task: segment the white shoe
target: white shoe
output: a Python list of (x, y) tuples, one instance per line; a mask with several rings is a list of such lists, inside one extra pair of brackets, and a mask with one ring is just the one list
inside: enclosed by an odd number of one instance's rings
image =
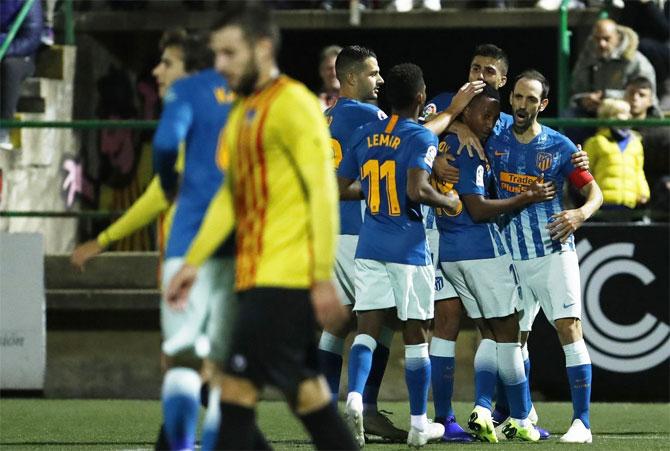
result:
[(363, 448), (365, 444), (364, 428), (363, 421), (363, 412), (362, 408), (357, 408), (352, 403), (348, 402), (346, 406), (345, 418), (350, 427), (350, 428), (359, 447), (359, 448)]
[(582, 421), (579, 419), (575, 419), (572, 424), (568, 431), (560, 438), (560, 442), (567, 443), (592, 443), (592, 435), (591, 430), (586, 428)]
[(412, 426), (408, 434), (407, 441), (408, 446), (416, 448), (419, 448), (431, 441), (441, 441), (445, 431), (445, 429), (443, 425), (439, 423), (428, 422), (423, 430), (420, 430)]

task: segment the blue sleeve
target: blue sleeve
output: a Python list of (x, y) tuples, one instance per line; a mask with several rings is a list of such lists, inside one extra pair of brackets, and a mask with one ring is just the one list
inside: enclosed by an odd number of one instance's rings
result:
[[(41, 0), (36, 0), (33, 4), (18, 32), (8, 48), (6, 56), (28, 56), (34, 54), (41, 45), (41, 37), (43, 26), (43, 18)], [(6, 40), (6, 34), (2, 40)]]
[(345, 144), (346, 148), (344, 150), (342, 160), (337, 171), (337, 176), (343, 178), (354, 180), (359, 179), (360, 167), (356, 157), (356, 152), (355, 145), (360, 142), (361, 136), (360, 130), (364, 127), (359, 127), (349, 140)]
[(466, 152), (462, 152), (461, 155), (457, 156), (454, 165), (460, 169), (459, 181), (454, 187), (459, 194), (467, 195), (470, 194), (486, 196), (485, 175), (485, 171), (484, 164), (478, 157), (470, 158)]
[(564, 136), (559, 135), (560, 146), (561, 164), (559, 170), (561, 175), (567, 178), (574, 172), (575, 168), (571, 161), (571, 157), (573, 153), (578, 152), (578, 149), (570, 139)]
[(165, 96), (164, 101), (164, 108), (153, 141), (154, 171), (158, 174), (162, 188), (166, 194), (173, 194), (176, 190), (178, 179), (178, 175), (175, 169), (179, 146), (185, 139), (193, 119), (193, 109), (183, 94), (176, 89), (170, 88)]
[(431, 174), (434, 160), (437, 154), (438, 139), (434, 134), (426, 129), (425, 129), (420, 133), (416, 134), (413, 138), (412, 149), (412, 154), (409, 162), (408, 169), (415, 168), (422, 169)]

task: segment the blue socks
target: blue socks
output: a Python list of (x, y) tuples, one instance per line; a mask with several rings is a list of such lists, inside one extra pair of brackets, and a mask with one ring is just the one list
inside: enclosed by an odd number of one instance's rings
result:
[(200, 394), (201, 382), (199, 374), (195, 370), (180, 367), (171, 369), (165, 374), (162, 390), (162, 401), (165, 430), (171, 449), (193, 449), (195, 445), (195, 438), (200, 406)]
[(477, 405), (492, 410), (492, 400), (495, 390), (497, 375), (497, 346), (495, 341), (488, 339), (483, 339), (480, 343), (474, 358), (475, 380), (475, 405)]
[(497, 343), (498, 366), (499, 380), (503, 383), (509, 406), (510, 416), (515, 419), (519, 420), (523, 420), (527, 419), (530, 409), (529, 399), (527, 395), (528, 391), (528, 383), (526, 378), (520, 344), (518, 343)]
[(592, 377), (592, 368), (590, 358), (584, 340), (582, 339), (576, 342), (563, 346), (566, 362), (567, 373), (570, 386), (573, 408), (573, 419), (580, 419), (586, 428), (590, 429), (589, 413)]
[(362, 394), (372, 366), (372, 359), (373, 353), (378, 343), (371, 336), (364, 334), (360, 334), (355, 337), (349, 356), (348, 371), (348, 393), (354, 392)]
[(343, 362), (342, 353), (343, 355), (344, 340), (323, 330), (318, 346), (318, 360), (320, 369), (326, 379), (335, 402), (337, 401), (339, 394), (339, 390), (341, 374)]
[(428, 392), (430, 384), (431, 368), (427, 343), (413, 345), (405, 345), (405, 375), (406, 383), (408, 388), (411, 419), (411, 424), (422, 431), (427, 421), (427, 406)]
[(435, 412), (435, 418), (444, 420), (449, 417), (454, 415), (452, 405), (452, 401), (454, 384), (455, 362), (455, 342), (443, 339), (437, 337), (433, 337), (430, 344), (431, 379)]
[(373, 353), (371, 369), (365, 386), (362, 398), (365, 410), (377, 411), (377, 404), (378, 394), (388, 361), (391, 343), (393, 338), (393, 330), (383, 327), (376, 348)]

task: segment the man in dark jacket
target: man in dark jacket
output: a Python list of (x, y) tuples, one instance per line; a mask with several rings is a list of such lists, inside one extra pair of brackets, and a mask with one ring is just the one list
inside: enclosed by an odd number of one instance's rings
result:
[[(20, 88), (22, 81), (32, 75), (35, 69), (35, 54), (40, 45), (41, 35), (43, 24), (43, 18), (40, 0), (35, 0), (0, 63), (0, 118), (5, 119), (13, 119), (20, 94)], [(0, 43), (4, 43), (11, 27), (18, 16), (26, 0), (1, 0), (0, 5)], [(11, 150), (13, 147), (9, 139), (8, 129), (0, 129), (0, 150)]]

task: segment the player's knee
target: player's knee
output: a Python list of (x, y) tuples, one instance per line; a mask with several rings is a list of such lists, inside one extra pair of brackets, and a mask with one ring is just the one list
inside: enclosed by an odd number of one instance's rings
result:
[(202, 360), (195, 355), (194, 353), (185, 351), (184, 352), (180, 352), (173, 355), (169, 355), (163, 354), (164, 358), (164, 366), (165, 372), (171, 368), (180, 367), (190, 368), (195, 370), (200, 371), (202, 364)]
[(335, 323), (330, 323), (327, 321), (324, 328), (324, 332), (327, 332), (336, 337), (344, 339), (355, 327), (355, 316), (352, 311), (350, 307), (348, 307), (348, 317), (347, 321)]
[(297, 396), (293, 409), (297, 415), (303, 416), (321, 409), (333, 400), (325, 379), (321, 376), (317, 377), (308, 379), (302, 382), (298, 387)]
[(522, 346), (523, 346), (527, 343), (530, 332), (531, 331), (520, 331), (519, 336), (519, 341)]
[(429, 327), (429, 321), (415, 320), (408, 320), (405, 324), (403, 331), (403, 337), (405, 345), (413, 345), (425, 343), (427, 342), (428, 333)]
[(460, 330), (461, 308), (461, 304), (457, 298), (440, 301), (435, 303), (434, 335), (445, 340), (456, 341)]
[(257, 404), (259, 395), (258, 390), (254, 384), (250, 380), (228, 375), (230, 374), (223, 374), (217, 378), (220, 382), (221, 390), (221, 401), (224, 402), (249, 408), (253, 408)]
[(555, 321), (555, 325), (561, 344), (564, 345), (569, 344), (582, 339), (583, 335), (582, 334), (581, 321), (576, 318), (562, 318)]

